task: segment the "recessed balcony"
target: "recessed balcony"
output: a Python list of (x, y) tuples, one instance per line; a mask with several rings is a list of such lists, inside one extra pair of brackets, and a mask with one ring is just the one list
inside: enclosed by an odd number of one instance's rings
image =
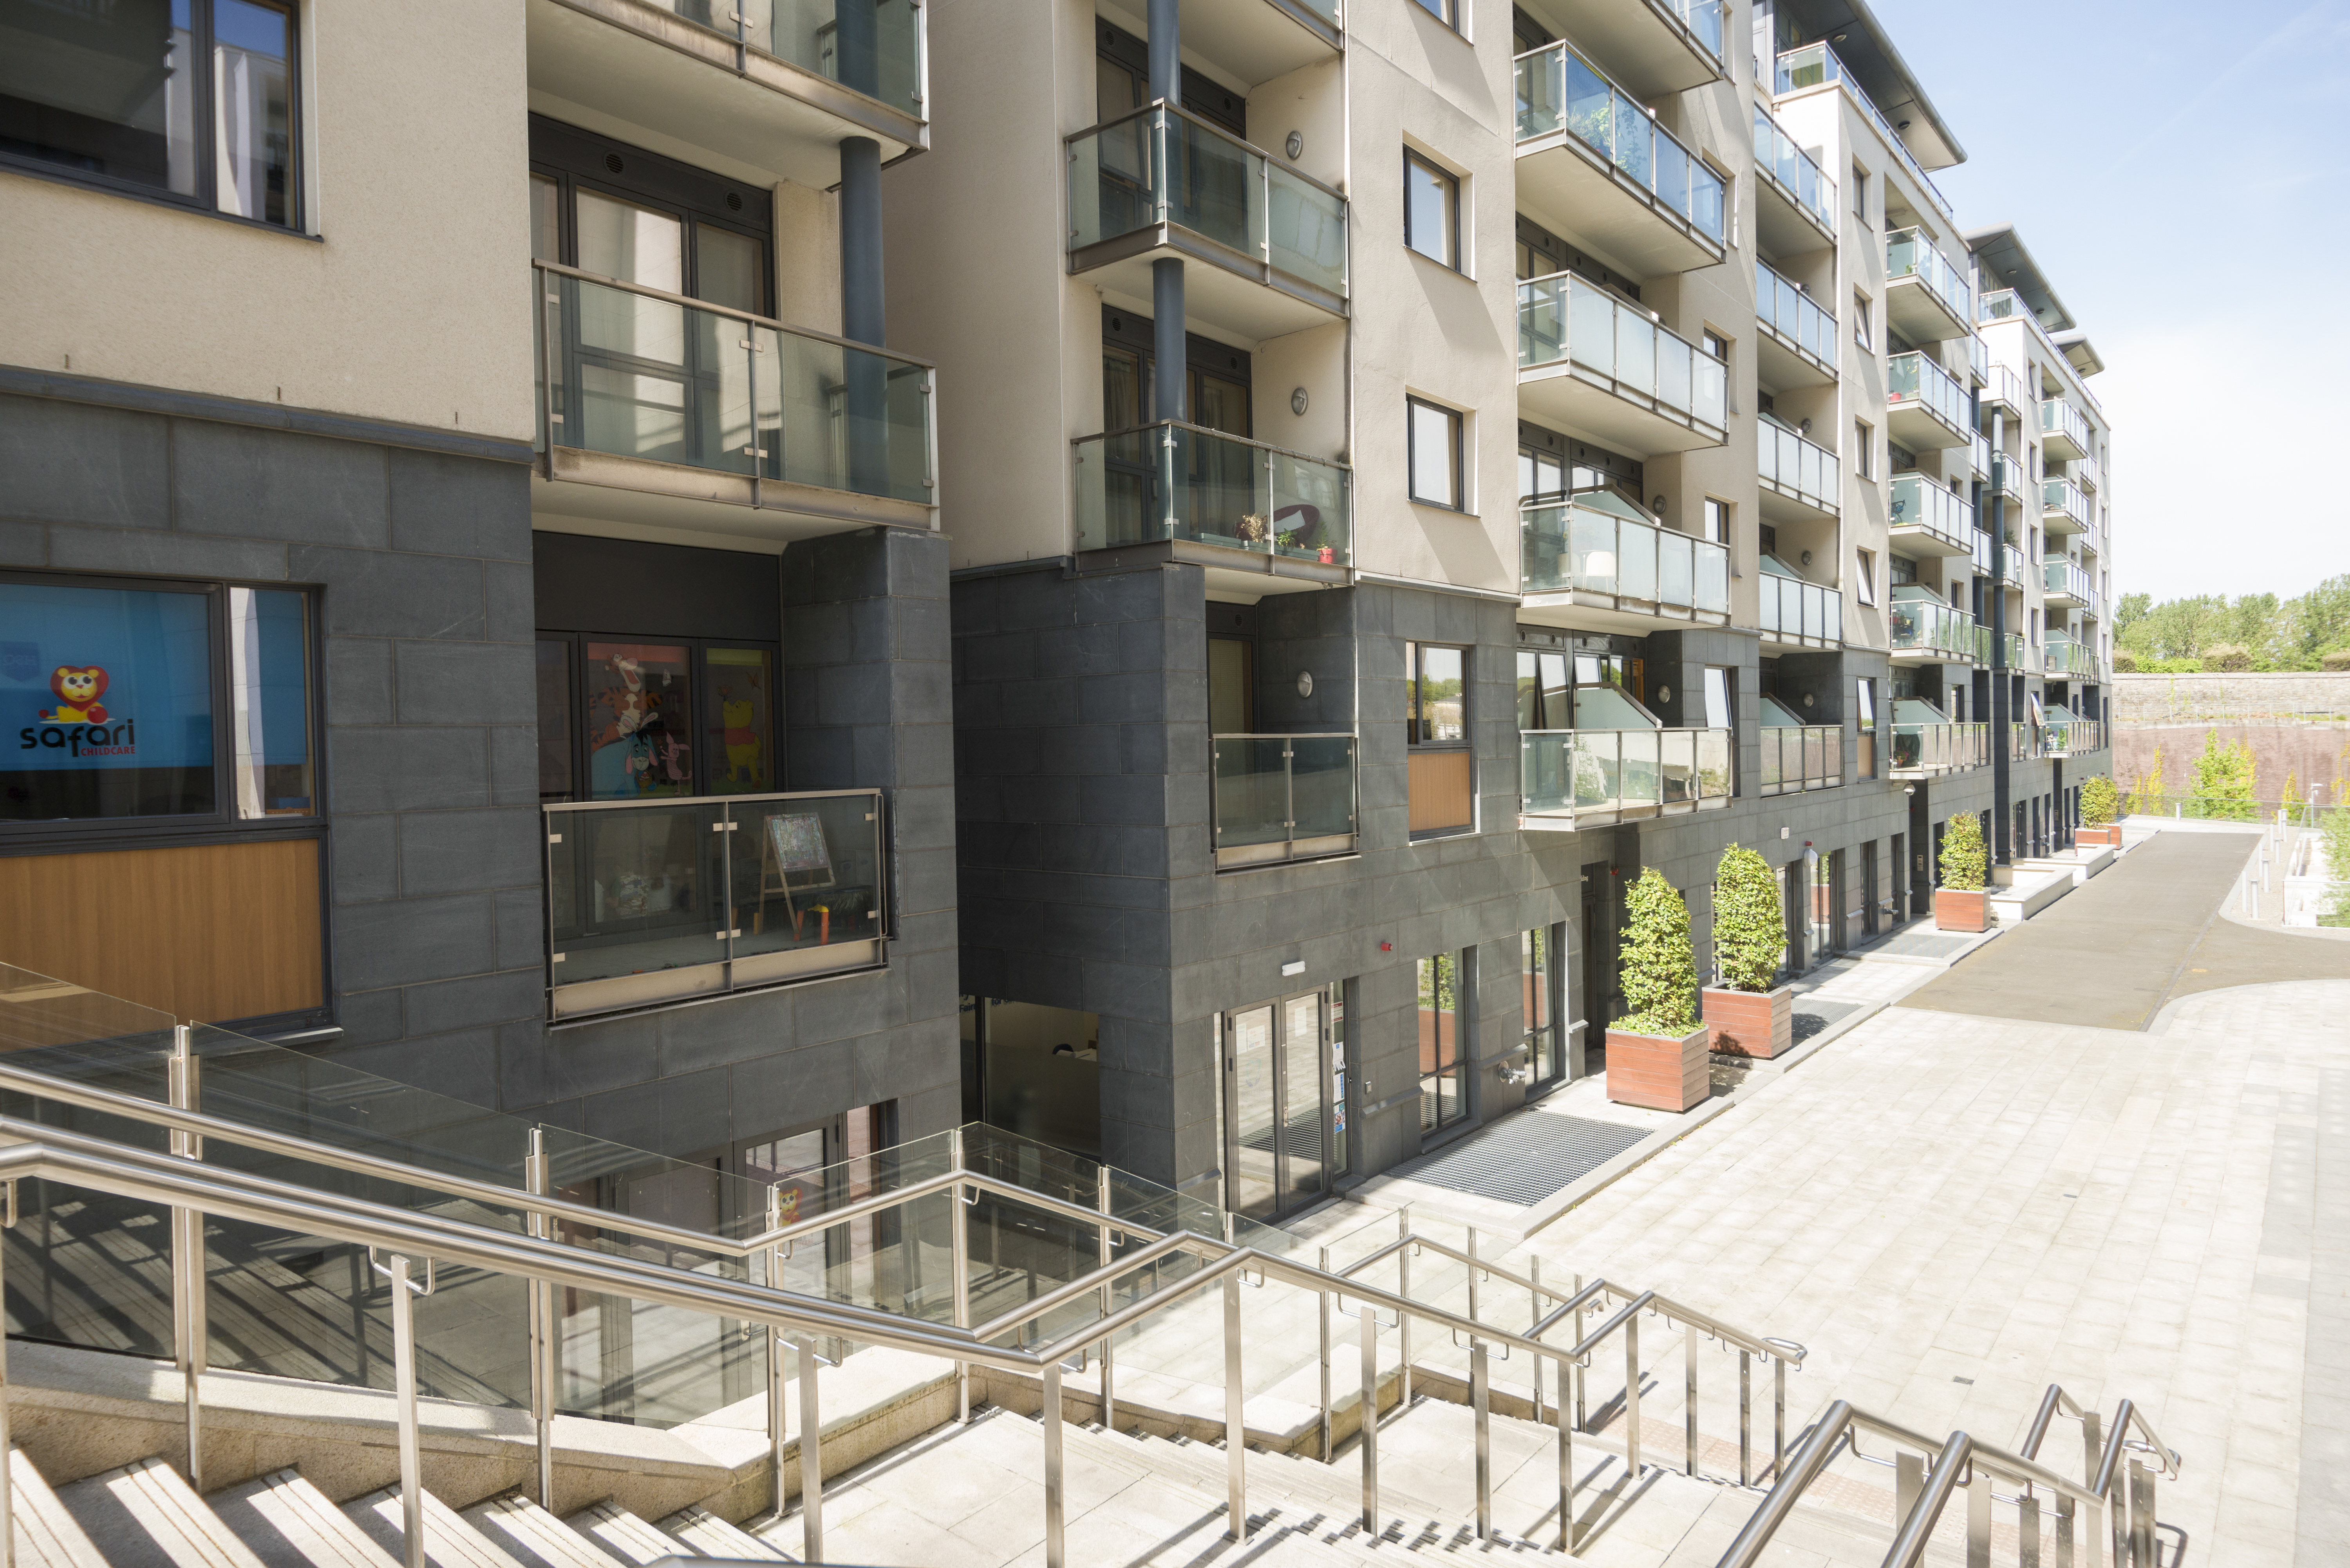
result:
[(1733, 737), (1728, 729), (1641, 728), (1523, 732), (1521, 735), (1522, 799), (1520, 828), (1526, 831), (1564, 831), (1727, 806), (1731, 799)]
[(1357, 740), (1351, 733), (1220, 734), (1212, 737), (1211, 830), (1218, 868), (1249, 867), (1352, 854), (1357, 843)]
[(2043, 756), (2060, 759), (2094, 753), (2106, 749), (2107, 743), (2105, 722), (2079, 718), (2062, 707), (2046, 710), (2039, 751)]
[[(1939, 711), (1925, 702), (1904, 700), (1896, 703), (1897, 721), (1892, 726), (1892, 761), (1889, 776), (1898, 779), (1918, 779), (1939, 776), (1985, 765), (1990, 762), (1990, 726), (1984, 722), (1951, 722), (1941, 720)], [(1903, 722), (1912, 709), (1934, 715), (1932, 719)]]
[(2064, 478), (2050, 477), (2042, 481), (2043, 528), (2051, 536), (2084, 532), (2089, 528), (2091, 520), (2090, 506), (2085, 495), (2078, 486)]
[(1837, 379), (1838, 336), (1836, 317), (1770, 265), (1758, 260), (1756, 267), (1757, 362), (1762, 381), (1774, 390), (1834, 383)]
[(932, 369), (926, 364), (791, 326), (546, 263), (534, 264), (538, 464), (532, 509), (543, 514), (783, 541), (867, 524), (933, 527)]
[(909, 0), (885, 0), (866, 9), (859, 27), (847, 7), (780, 4), (774, 0), (527, 0), (527, 81), (532, 92), (598, 116), (613, 117), (818, 189), (839, 182), (839, 142), (851, 136), (878, 140), (884, 162), (928, 145), (924, 7)]
[(1661, 327), (1652, 314), (1573, 274), (1561, 273), (1518, 285), (1519, 411), (1588, 439), (1644, 457), (1722, 444), (1726, 441), (1727, 369), (1722, 361)]
[(1766, 249), (1783, 255), (1816, 250), (1835, 243), (1837, 233), (1836, 182), (1821, 169), (1814, 156), (1797, 144), (1759, 104), (1753, 108), (1752, 130), (1757, 187), (1763, 192), (1756, 206), (1758, 232)]
[(1915, 452), (1970, 445), (1974, 435), (1968, 390), (1951, 375), (1921, 351), (1892, 355), (1887, 361), (1887, 422), (1892, 440)]
[(1758, 579), (1758, 627), (1763, 641), (1782, 649), (1832, 649), (1842, 647), (1842, 593), (1836, 588), (1803, 580), (1788, 565), (1767, 554), (1761, 557)]
[(1887, 322), (1907, 340), (1925, 344), (1973, 336), (1971, 289), (1967, 280), (1922, 231), (1912, 228), (1891, 233), (1887, 238), (1887, 283), (1885, 306)]
[[(1270, 79), (1343, 54), (1346, 42), (1337, 0), (1183, 0), (1180, 11), (1180, 44), (1186, 58), (1196, 57), (1243, 88), (1253, 88)], [(1107, 0), (1096, 8), (1138, 39), (1149, 35), (1146, 0)]]
[(1761, 722), (1758, 728), (1759, 759), (1758, 794), (1767, 796), (1809, 792), (1842, 786), (1846, 783), (1842, 725), (1806, 724), (1773, 698), (1761, 699)]
[(1127, 431), (1078, 438), (1073, 443), (1076, 549), (1082, 551), (1168, 544), (1176, 557), (1209, 567), (1211, 586), (1240, 587), (1253, 594), (1282, 590), (1278, 578), (1297, 588), (1343, 582), (1351, 561), (1351, 472), (1346, 466), (1179, 421), (1163, 421)]
[(1919, 587), (1897, 587), (1887, 620), (1890, 661), (1898, 665), (1944, 663), (1970, 665), (1987, 662), (1987, 649), (1972, 615), (1931, 597), (1931, 590)]
[(1979, 533), (1974, 524), (1974, 509), (1970, 502), (1940, 483), (1917, 472), (1897, 475), (1892, 483), (1889, 516), (1891, 540), (1918, 556), (1965, 556), (1972, 554)]
[(2052, 634), (2046, 639), (2043, 649), (2043, 673), (2050, 679), (2091, 680), (2095, 678), (2096, 665), (2093, 649), (2087, 644), (2068, 637)]
[(1179, 108), (1157, 103), (1067, 138), (1070, 273), (1146, 305), (1153, 297), (1152, 262), (1172, 256), (1204, 264), (1186, 269), (1185, 306), (1188, 317), (1256, 342), (1344, 318), (1347, 310), (1347, 202), (1337, 192)]
[(1523, 618), (1536, 624), (1569, 625), (1642, 635), (1664, 628), (1659, 623), (1723, 627), (1730, 623), (1729, 553), (1726, 546), (1679, 534), (1637, 516), (1630, 504), (1606, 492), (1591, 492), (1565, 504), (1534, 504), (1521, 507)]
[(2038, 411), (2043, 455), (2051, 459), (2072, 462), (2088, 458), (2093, 449), (2091, 433), (2086, 421), (2080, 411), (2060, 398), (2042, 400)]
[(1757, 419), (1758, 498), (1763, 516), (1776, 523), (1833, 520), (1839, 516), (1842, 476), (1836, 454), (1768, 417)]
[(2027, 390), (2023, 379), (2006, 365), (1993, 365), (1981, 400), (1984, 413), (1990, 412), (1995, 408), (2004, 412), (2009, 418), (2020, 421), (2040, 400)]
[(1726, 254), (1724, 182), (1696, 153), (1659, 125), (1650, 111), (1563, 40), (1529, 52), (1515, 60), (1516, 206), (1545, 225), (1602, 254), (1624, 271), (1645, 277), (1680, 273), (1719, 264)]
[(2089, 572), (2082, 566), (2068, 556), (2046, 557), (2042, 566), (2043, 587), (2046, 604), (2054, 608), (2082, 607), (2090, 604), (2094, 597)]

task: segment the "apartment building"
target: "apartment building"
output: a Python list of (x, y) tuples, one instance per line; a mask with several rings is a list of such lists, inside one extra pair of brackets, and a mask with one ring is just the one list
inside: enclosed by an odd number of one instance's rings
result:
[[(1976, 251), (1929, 175), (1964, 152), (1865, 5), (1648, 0), (1408, 0), (1344, 6), (1322, 0), (949, 0), (931, 11), (940, 146), (889, 174), (892, 326), (956, 388), (940, 423), (951, 564), (966, 1111), (1272, 1218), (1421, 1153), (1602, 1063), (1624, 888), (1652, 865), (1689, 896), (1702, 964), (1713, 865), (1737, 841), (1784, 868), (1793, 971), (1928, 907), (1941, 824), (1961, 810), (2023, 825), (2002, 856), (2064, 839), (2080, 774), (2103, 769), (2093, 657), (2051, 677), (2051, 573), (2041, 562), (2043, 416), (1983, 397), (2002, 358), (1974, 282)], [(2007, 453), (2009, 548), (1990, 547), (1986, 419)], [(2043, 366), (2035, 398), (2095, 419), (2078, 361)]]
[(938, 531), (932, 367), (888, 350), (880, 169), (930, 148), (920, 10), (903, 0), (844, 0), (836, 7), (572, 0), (358, 6), (324, 0), (136, 0), (103, 6), (0, 5), (0, 682), (15, 738), (0, 815), (0, 959), (164, 1010), (687, 1163), (592, 1174), (632, 1210), (713, 1224), (717, 1172), (770, 1175), (946, 1127), (959, 1113), (945, 543)]

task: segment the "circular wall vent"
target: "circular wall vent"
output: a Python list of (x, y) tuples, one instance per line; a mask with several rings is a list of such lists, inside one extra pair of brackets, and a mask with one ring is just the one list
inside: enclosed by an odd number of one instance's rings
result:
[(617, 174), (623, 171), (624, 166), (622, 159), (616, 153), (607, 153), (605, 160), (605, 166), (609, 172)]
[(726, 205), (731, 212), (739, 212), (743, 210), (743, 202), (740, 193), (729, 192), (726, 198)]

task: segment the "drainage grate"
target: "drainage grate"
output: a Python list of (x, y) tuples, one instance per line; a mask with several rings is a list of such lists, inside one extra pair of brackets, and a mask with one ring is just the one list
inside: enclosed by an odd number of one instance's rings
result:
[(1893, 956), (1935, 958), (1952, 956), (1971, 945), (1977, 939), (1968, 935), (1947, 935), (1924, 932), (1902, 932), (1888, 937), (1866, 950), (1867, 956), (1889, 955)]
[(1647, 1130), (1627, 1125), (1528, 1110), (1434, 1156), (1393, 1168), (1389, 1175), (1503, 1202), (1531, 1205), (1547, 1198), (1648, 1136)]

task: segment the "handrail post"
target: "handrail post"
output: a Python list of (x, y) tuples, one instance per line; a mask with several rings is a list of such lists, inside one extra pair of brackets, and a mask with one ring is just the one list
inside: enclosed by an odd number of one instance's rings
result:
[[(964, 1184), (958, 1179), (949, 1188), (950, 1244), (954, 1323), (959, 1329), (972, 1326), (969, 1288), (969, 1220), (964, 1200)], [(958, 1423), (968, 1424), (971, 1418), (971, 1367), (969, 1362), (956, 1362)], [(963, 1129), (959, 1127), (950, 1130), (950, 1154), (951, 1172), (959, 1177), (966, 1170)]]
[(401, 1254), (389, 1256), (386, 1270), (390, 1280), (394, 1347), (399, 1470), (402, 1506), (404, 1559), (408, 1568), (426, 1568), (423, 1499), (421, 1483), (421, 1449), (418, 1422), (412, 1288), (410, 1261)]
[[(766, 1417), (773, 1486), (773, 1513), (778, 1522), (786, 1515), (789, 1499), (786, 1481), (787, 1397), (784, 1354), (787, 1343), (782, 1332), (770, 1324), (763, 1327), (767, 1360), (767, 1387)], [(767, 1282), (772, 1288), (783, 1289), (785, 1248), (778, 1246), (768, 1249)], [(780, 1184), (770, 1184), (765, 1199), (769, 1231), (779, 1228), (782, 1210)]]
[(1223, 1337), (1229, 1519), (1227, 1534), (1236, 1542), (1246, 1540), (1244, 1391), (1243, 1385), (1240, 1282), (1238, 1270), (1227, 1272), (1223, 1280)]
[[(1540, 1257), (1529, 1257), (1530, 1303), (1532, 1314), (1529, 1323), (1538, 1323), (1542, 1317), (1544, 1295), (1540, 1286)], [(1541, 1365), (1538, 1360), (1532, 1368), (1531, 1383), (1533, 1395), (1532, 1418), (1537, 1426), (1544, 1420), (1544, 1393)]]
[[(555, 1401), (553, 1352), (556, 1341), (550, 1318), (554, 1289), (545, 1281), (533, 1276), (528, 1282), (525, 1304), (529, 1321), (528, 1350), (531, 1411), (536, 1430), (539, 1506), (554, 1511), (551, 1428)], [(532, 1194), (545, 1197), (550, 1189), (549, 1157), (542, 1127), (529, 1128), (525, 1166), (525, 1189)], [(527, 1214), (527, 1233), (537, 1240), (549, 1238), (546, 1216), (534, 1208)]]
[[(9, 1397), (5, 1323), (0, 1323), (0, 1501), (6, 1504), (0, 1507), (0, 1568), (14, 1568), (13, 1476), (11, 1472), (13, 1435), (9, 1427), (7, 1407)], [(13, 1179), (0, 1184), (5, 1189), (5, 1215), (0, 1215), (0, 1229), (13, 1228), (16, 1220), (16, 1183)], [(0, 1245), (0, 1277), (5, 1274), (5, 1245)], [(0, 1301), (5, 1301), (5, 1276), (0, 1278)]]
[[(1106, 1269), (1113, 1261), (1110, 1218), (1112, 1210), (1110, 1168), (1106, 1163), (1097, 1168), (1097, 1205), (1104, 1219), (1097, 1229), (1099, 1264)], [(1104, 1431), (1115, 1432), (1114, 1355), (1112, 1336), (1105, 1336), (1100, 1345), (1099, 1404)], [(1113, 1309), (1113, 1292), (1110, 1282), (1106, 1279), (1098, 1292), (1099, 1310), (1106, 1318)], [(1326, 1318), (1325, 1382), (1326, 1386)]]
[(1783, 1475), (1786, 1457), (1786, 1394), (1785, 1373), (1786, 1364), (1784, 1356), (1773, 1356), (1774, 1394), (1773, 1429), (1773, 1479)]
[[(205, 1218), (198, 1209), (174, 1206), (171, 1219), (175, 1355), (182, 1378), (188, 1482), (194, 1490), (203, 1491), (201, 1380), (207, 1359)], [(175, 1109), (193, 1111), (200, 1108), (200, 1063), (192, 1054), (192, 1027), (184, 1024), (174, 1026), (172, 1051), (167, 1062), (168, 1103)], [(182, 1158), (199, 1162), (203, 1156), (202, 1139), (192, 1134), (175, 1131), (169, 1135), (170, 1153)]]
[(1627, 1474), (1636, 1479), (1641, 1467), (1640, 1453), (1639, 1372), (1638, 1347), (1638, 1317), (1636, 1313), (1625, 1320), (1626, 1372), (1627, 1383), (1626, 1407), (1627, 1427)]
[(2134, 1568), (2157, 1568), (2155, 1532), (2156, 1471), (2134, 1457), (2127, 1465), (2130, 1513), (2130, 1562)]
[(2041, 1568), (2041, 1506), (2038, 1499), (2027, 1485), (2023, 1494), (2016, 1499), (2017, 1526), (2019, 1538), (2018, 1568)]
[(1685, 1380), (1686, 1472), (1694, 1479), (1699, 1473), (1700, 1441), (1699, 1402), (1699, 1357), (1700, 1336), (1698, 1329), (1692, 1324), (1684, 1326), (1686, 1370)]
[(799, 1386), (799, 1475), (805, 1562), (815, 1563), (823, 1563), (821, 1423), (815, 1335), (802, 1333), (794, 1339)]
[(1752, 1488), (1753, 1482), (1752, 1418), (1752, 1359), (1750, 1352), (1742, 1348), (1739, 1353), (1739, 1408), (1740, 1485)]
[[(1587, 1366), (1585, 1362), (1576, 1359), (1572, 1365), (1574, 1389), (1574, 1423), (1577, 1429), (1588, 1431), (1586, 1374)], [(1577, 1305), (1573, 1315), (1575, 1342), (1579, 1345), (1585, 1337), (1586, 1324), (1585, 1309)], [(1571, 1275), (1574, 1297), (1580, 1297), (1584, 1288), (1579, 1272)]]
[[(1572, 1446), (1574, 1431), (1568, 1386), (1574, 1363), (1563, 1359), (1559, 1364), (1559, 1386), (1555, 1411), (1559, 1488), (1560, 1552), (1572, 1553), (1576, 1543), (1573, 1500), (1574, 1480)], [(1535, 1377), (1539, 1381), (1539, 1366)]]
[[(1043, 1369), (1040, 1416), (1043, 1432), (1046, 1527), (1046, 1568), (1066, 1568), (1064, 1435), (1062, 1426), (1062, 1368), (1058, 1357), (1049, 1360)], [(820, 1561), (812, 1551), (807, 1559), (811, 1563)]]
[(1474, 1467), (1476, 1495), (1476, 1535), (1481, 1542), (1492, 1540), (1492, 1480), (1489, 1365), (1487, 1348), (1482, 1340), (1472, 1340), (1471, 1350), (1471, 1396), (1474, 1424)]
[(1965, 1485), (1967, 1493), (1966, 1544), (1968, 1568), (1991, 1568), (1991, 1474), (1980, 1465), (1970, 1465), (1971, 1474)]
[(1376, 1344), (1377, 1324), (1374, 1305), (1366, 1300), (1359, 1304), (1361, 1403), (1358, 1408), (1358, 1436), (1362, 1463), (1362, 1528), (1375, 1542), (1379, 1535), (1378, 1463), (1378, 1393)]
[[(1400, 1363), (1399, 1409), (1409, 1407), (1412, 1399), (1411, 1316), (1409, 1312), (1399, 1313), (1399, 1328)], [(1397, 1294), (1408, 1301), (1410, 1295), (1409, 1281), (1411, 1248), (1406, 1246), (1398, 1251), (1399, 1282)], [(1411, 1234), (1409, 1225), (1409, 1205), (1406, 1204), (1398, 1210), (1399, 1239), (1408, 1241)]]
[[(1334, 1459), (1333, 1427), (1332, 1331), (1331, 1313), (1333, 1298), (1328, 1292), (1317, 1293), (1319, 1343), (1320, 1441), (1322, 1463), (1328, 1464)], [(1329, 1249), (1326, 1244), (1318, 1251), (1318, 1267), (1325, 1275), (1329, 1273)]]

